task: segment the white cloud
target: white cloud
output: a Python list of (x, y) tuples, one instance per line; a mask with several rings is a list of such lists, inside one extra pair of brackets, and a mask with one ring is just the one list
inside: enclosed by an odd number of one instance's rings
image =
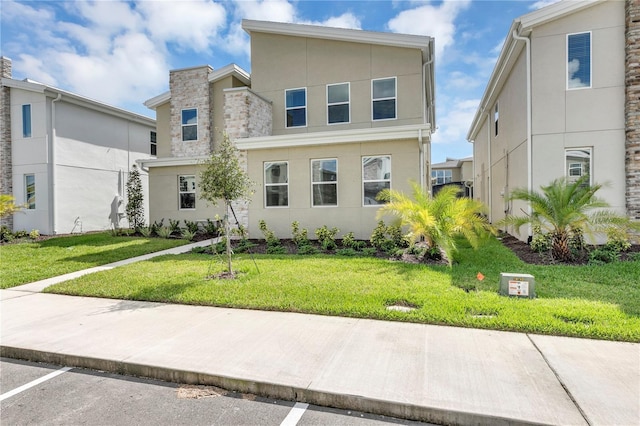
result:
[(479, 99), (467, 99), (465, 100), (456, 100), (451, 103), (451, 108), (438, 116), (437, 126), (437, 130), (433, 137), (434, 144), (443, 144), (456, 143), (466, 140), (466, 135), (473, 119), (480, 101)]
[(438, 6), (429, 4), (403, 11), (389, 21), (388, 26), (391, 31), (399, 33), (413, 34), (430, 36), (435, 38), (436, 58), (440, 57), (443, 51), (454, 42), (455, 28), (454, 22), (457, 16), (470, 5), (470, 0), (446, 0)]
[(539, 0), (531, 5), (529, 8), (532, 10), (536, 10), (550, 5), (558, 2), (561, 0)]
[(461, 89), (466, 90), (472, 89), (478, 87), (485, 82), (484, 79), (478, 78), (480, 77), (476, 75), (472, 76), (460, 71), (452, 71), (445, 76), (440, 78), (440, 83), (447, 87), (448, 89), (459, 90)]
[(236, 0), (234, 2), (236, 9), (236, 14), (238, 18), (243, 19), (260, 20), (289, 23), (294, 21), (296, 14), (294, 6), (286, 0)]
[(361, 29), (361, 23), (359, 19), (349, 11), (339, 16), (329, 18), (324, 21), (300, 21), (299, 23), (324, 26), (329, 27), (339, 28), (356, 29)]

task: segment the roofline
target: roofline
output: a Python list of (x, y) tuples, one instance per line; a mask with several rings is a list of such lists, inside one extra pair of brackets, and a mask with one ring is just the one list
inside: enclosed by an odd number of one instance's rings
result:
[(524, 15), (514, 19), (510, 27), (505, 41), (495, 66), (486, 87), (467, 134), (467, 140), (473, 143), (483, 119), (487, 106), (493, 103), (493, 94), (497, 88), (503, 83), (501, 78), (504, 72), (510, 70), (511, 64), (508, 69), (506, 68), (514, 53), (518, 54), (524, 46), (512, 37), (513, 31), (522, 36), (528, 36), (534, 27), (545, 24), (565, 16), (609, 0), (584, 0), (580, 1), (568, 0), (563, 0)]
[[(208, 80), (210, 83), (214, 83), (228, 76), (233, 76), (249, 87), (251, 83), (249, 73), (240, 67), (233, 63), (216, 70), (207, 65), (213, 71), (208, 75)], [(163, 93), (147, 100), (143, 104), (147, 107), (154, 110), (159, 106), (171, 100), (171, 92), (167, 91)], [(188, 68), (180, 69), (180, 71), (185, 70), (201, 68), (205, 66), (197, 66)]]
[(433, 37), (416, 35), (369, 31), (352, 29), (328, 27), (317, 25), (285, 23), (242, 19), (242, 28), (248, 33), (255, 32), (288, 35), (342, 41), (419, 49), (423, 51), (423, 61), (428, 61), (433, 51), (433, 45), (434, 41)]
[(87, 107), (108, 114), (154, 127), (156, 127), (156, 120), (149, 117), (126, 110), (61, 89), (41, 83), (30, 81), (18, 80), (10, 78), (1, 78), (2, 85), (9, 87), (53, 96), (62, 95), (62, 99), (75, 104)]

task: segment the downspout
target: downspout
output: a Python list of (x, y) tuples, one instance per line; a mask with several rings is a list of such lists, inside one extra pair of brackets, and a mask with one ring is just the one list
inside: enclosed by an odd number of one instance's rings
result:
[(493, 223), (492, 218), (492, 192), (493, 194), (492, 187), (492, 167), (491, 144), (491, 114), (487, 112), (487, 132), (488, 150), (487, 148), (488, 154), (488, 187), (489, 221), (491, 223)]
[[(533, 178), (532, 161), (532, 101), (531, 78), (531, 47), (529, 38), (520, 36), (519, 36), (514, 29), (512, 35), (515, 40), (524, 41), (526, 50), (526, 81), (527, 103), (527, 164), (528, 168), (527, 179), (527, 188), (528, 192), (531, 192), (533, 188), (532, 182)], [(528, 203), (527, 208), (527, 213), (530, 217), (532, 213), (531, 203)], [(532, 231), (531, 224), (528, 225), (528, 236), (532, 236)]]
[(50, 221), (51, 231), (53, 235), (57, 234), (57, 219), (56, 196), (56, 151), (55, 147), (56, 141), (56, 112), (55, 103), (61, 100), (63, 94), (58, 93), (57, 97), (51, 102), (51, 118), (52, 134), (50, 140), (51, 169), (50, 170), (50, 194), (51, 198), (50, 202), (51, 210)]
[(419, 164), (420, 186), (423, 191), (425, 186), (424, 163), (424, 151), (423, 140), (422, 129), (418, 129), (418, 136), (419, 158)]
[[(432, 51), (429, 60), (424, 63), (422, 67), (422, 80), (423, 94), (422, 98), (423, 104), (423, 123), (427, 125), (427, 74), (426, 70), (428, 66), (432, 64), (434, 60), (434, 55)], [(419, 129), (418, 139), (419, 149), (419, 163), (420, 183), (421, 189), (424, 190), (426, 185), (425, 168), (425, 155), (423, 141), (422, 129)], [(429, 161), (431, 161), (430, 152), (429, 153)], [(431, 187), (429, 184), (429, 192), (431, 192)], [(431, 139), (429, 137), (429, 144), (431, 143)], [(430, 132), (433, 133), (433, 127)], [(428, 124), (433, 125), (433, 122)]]

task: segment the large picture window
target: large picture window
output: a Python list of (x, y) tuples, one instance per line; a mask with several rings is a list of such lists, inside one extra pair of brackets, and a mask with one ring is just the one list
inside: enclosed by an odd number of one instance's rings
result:
[(327, 85), (327, 118), (328, 124), (350, 123), (350, 83), (341, 83), (337, 84)]
[(264, 162), (264, 172), (265, 176), (264, 180), (265, 184), (265, 207), (288, 207), (288, 162)]
[(198, 113), (197, 109), (184, 109), (181, 114), (182, 134), (182, 141), (190, 141), (197, 140)]
[(36, 208), (36, 203), (35, 180), (35, 175), (31, 174), (27, 174), (25, 177), (25, 202), (27, 209), (32, 210)]
[(391, 185), (391, 156), (377, 156), (375, 157), (362, 157), (362, 164), (363, 199), (363, 205), (378, 205), (383, 203), (376, 199), (377, 195), (384, 189), (390, 189)]
[(452, 181), (452, 170), (432, 170), (431, 177), (432, 175), (432, 184), (435, 185), (441, 185), (449, 183), (453, 182)]
[(378, 120), (394, 119), (397, 117), (396, 92), (396, 77), (387, 78), (372, 80), (372, 120)]
[(583, 177), (584, 176), (589, 176), (587, 183), (591, 185), (591, 170), (592, 152), (591, 148), (577, 148), (575, 149), (569, 149), (565, 151), (566, 173), (567, 178), (570, 182), (574, 182)]
[(23, 138), (30, 138), (32, 135), (32, 125), (31, 106), (30, 104), (22, 105), (22, 122)]
[(296, 89), (285, 90), (286, 120), (286, 127), (302, 127), (306, 126), (306, 88), (300, 88)]
[(337, 159), (324, 159), (320, 160), (311, 160), (312, 206), (337, 206)]
[(592, 67), (591, 60), (591, 32), (572, 34), (567, 35), (567, 89), (587, 88), (591, 88), (591, 71)]
[(196, 209), (196, 180), (194, 175), (183, 175), (179, 177), (179, 209)]

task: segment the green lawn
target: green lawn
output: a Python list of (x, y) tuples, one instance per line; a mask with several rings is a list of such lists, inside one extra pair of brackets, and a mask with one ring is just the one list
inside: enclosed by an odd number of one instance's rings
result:
[[(213, 280), (205, 278), (224, 269), (220, 258), (199, 254), (160, 257), (144, 262), (86, 276), (48, 288), (47, 292), (138, 300), (300, 312), (461, 326), (636, 342), (640, 341), (640, 261), (610, 264), (602, 266), (537, 266), (524, 264), (495, 239), (477, 251), (462, 247), (459, 260), (453, 267), (416, 265), (371, 258), (357, 258), (333, 256), (255, 255), (255, 262), (247, 255), (236, 255), (234, 265), (242, 274), (237, 280)], [(497, 294), (500, 272), (529, 273), (535, 275), (538, 298), (532, 300), (503, 297)], [(401, 301), (417, 306), (416, 310), (407, 313), (387, 310), (387, 306)], [(486, 277), (482, 282), (476, 278), (478, 271)]]
[(109, 263), (185, 244), (187, 240), (150, 238), (114, 237), (108, 232), (58, 237), (37, 242), (9, 244), (0, 246), (0, 288), (7, 288)]

